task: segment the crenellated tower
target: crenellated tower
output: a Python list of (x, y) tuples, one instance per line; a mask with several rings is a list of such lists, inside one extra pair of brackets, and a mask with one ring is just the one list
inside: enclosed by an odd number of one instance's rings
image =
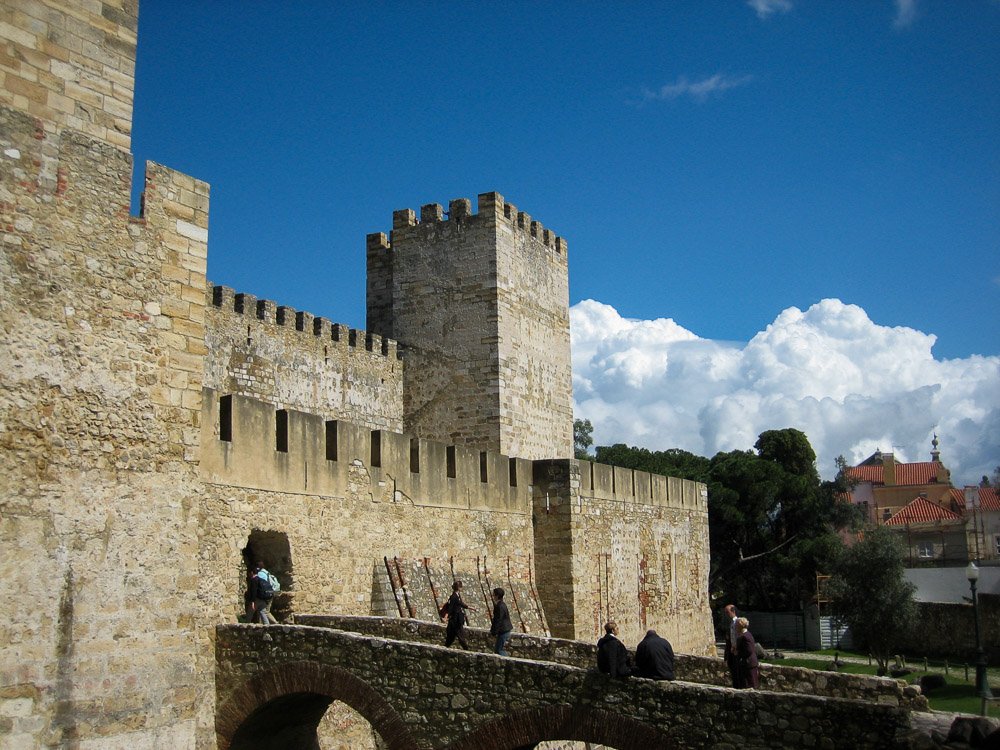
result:
[(529, 459), (564, 458), (572, 455), (572, 399), (568, 299), (567, 242), (495, 193), (485, 193), (478, 196), (478, 213), (472, 213), (469, 199), (451, 200), (447, 213), (439, 203), (422, 206), (419, 218), (410, 208), (394, 212), (391, 236), (380, 233), (368, 235), (367, 330), (398, 340), (404, 353), (404, 429), (424, 438), (466, 445)]

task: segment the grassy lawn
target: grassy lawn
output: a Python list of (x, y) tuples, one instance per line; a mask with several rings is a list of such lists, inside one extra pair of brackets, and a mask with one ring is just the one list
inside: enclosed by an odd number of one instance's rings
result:
[[(930, 707), (935, 710), (980, 714), (981, 702), (974, 689), (974, 671), (970, 666), (969, 673), (970, 680), (965, 680), (965, 667), (961, 664), (951, 663), (945, 676), (945, 662), (929, 661), (925, 672), (923, 660), (906, 662), (911, 671), (904, 679), (913, 684), (917, 684), (922, 675), (931, 673), (944, 675), (948, 685), (927, 695)], [(834, 650), (812, 652), (813, 658), (787, 658), (767, 661), (780, 666), (792, 666), (820, 670), (829, 670), (834, 656)], [(838, 672), (854, 674), (875, 675), (877, 671), (877, 664), (867, 665), (867, 655), (839, 651), (839, 655), (843, 663)], [(1000, 705), (994, 702), (987, 705), (987, 716), (1000, 719)], [(996, 687), (996, 668), (990, 670), (994, 687), (993, 691), (996, 696), (1000, 691)], [(844, 659), (859, 659), (861, 663), (850, 661), (844, 663)]]

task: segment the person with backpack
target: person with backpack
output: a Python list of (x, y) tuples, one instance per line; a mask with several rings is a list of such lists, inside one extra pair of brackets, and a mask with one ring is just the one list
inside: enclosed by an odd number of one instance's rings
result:
[(253, 614), (251, 622), (259, 622), (265, 625), (275, 624), (274, 620), (270, 613), (270, 607), (274, 597), (275, 590), (271, 580), (276, 580), (265, 568), (263, 562), (257, 561), (254, 573), (249, 582), (248, 592)]

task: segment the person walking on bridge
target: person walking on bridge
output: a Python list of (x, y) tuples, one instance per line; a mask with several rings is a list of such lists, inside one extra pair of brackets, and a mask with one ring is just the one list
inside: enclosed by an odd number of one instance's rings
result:
[(505, 592), (503, 588), (498, 587), (493, 590), (494, 606), (490, 633), (495, 637), (495, 653), (501, 656), (510, 656), (505, 647), (513, 634), (513, 627), (508, 608), (504, 601)]
[(441, 614), (447, 617), (447, 622), (445, 646), (450, 647), (457, 638), (463, 650), (470, 650), (464, 634), (464, 627), (466, 623), (466, 610), (477, 611), (464, 602), (461, 596), (463, 584), (461, 580), (455, 580), (452, 585), (453, 591), (448, 601), (442, 608)]

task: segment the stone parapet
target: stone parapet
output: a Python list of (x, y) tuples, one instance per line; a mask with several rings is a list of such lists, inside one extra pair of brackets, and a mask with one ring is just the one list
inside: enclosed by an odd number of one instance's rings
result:
[(203, 477), (211, 483), (275, 491), (342, 497), (359, 491), (359, 482), (365, 482), (361, 492), (377, 503), (483, 510), (528, 515), (531, 509), (531, 461), (455, 446), (450, 446), (385, 430), (375, 430), (343, 420), (329, 420), (320, 415), (278, 408), (273, 404), (238, 395), (223, 396), (211, 389), (205, 389), (202, 402)]
[[(927, 700), (918, 687), (907, 685), (905, 681), (861, 675), (844, 674), (761, 663), (761, 689), (781, 693), (794, 693), (864, 701), (876, 704), (902, 707), (916, 711), (929, 711)], [(321, 615), (304, 615), (295, 617), (295, 624), (329, 628), (389, 639), (428, 644), (443, 643), (445, 629), (443, 625), (407, 619)], [(513, 657), (568, 665), (584, 669), (596, 669), (597, 645), (579, 641), (515, 633), (509, 642), (508, 650)], [(730, 678), (727, 666), (722, 659), (679, 653), (675, 652), (675, 674), (677, 680), (721, 687), (730, 687)], [(492, 653), (494, 640), (488, 631), (469, 627), (467, 639), (474, 650), (484, 653)], [(630, 650), (634, 664), (634, 650)]]
[(893, 746), (897, 733), (907, 728), (908, 713), (904, 708), (857, 700), (765, 691), (742, 691), (681, 681), (659, 682), (642, 679), (615, 680), (588, 669), (563, 664), (469, 652), (437, 646), (304, 626), (225, 626), (216, 629), (216, 676), (218, 748), (228, 750), (252, 727), (256, 741), (279, 746), (287, 731), (308, 737), (311, 716), (282, 714), (284, 721), (275, 720), (286, 704), (278, 698), (295, 694), (314, 694), (325, 701), (340, 700), (362, 712), (388, 746), (400, 748), (454, 748), (488, 750), (533, 745), (542, 740), (560, 739), (605, 744), (624, 750), (648, 750), (655, 747), (772, 749), (811, 747), (881, 750)]

